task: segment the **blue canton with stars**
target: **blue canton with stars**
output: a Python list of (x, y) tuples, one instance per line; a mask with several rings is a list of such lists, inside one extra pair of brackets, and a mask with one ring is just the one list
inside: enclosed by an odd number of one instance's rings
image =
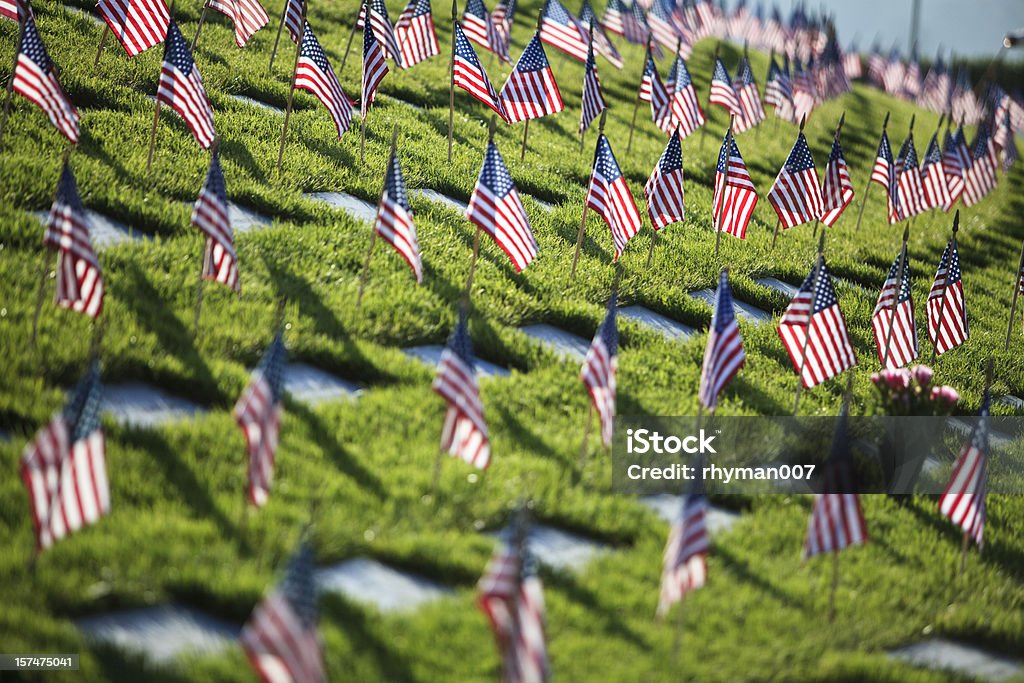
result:
[(891, 166), (893, 162), (892, 152), (888, 137), (887, 132), (883, 130), (877, 154), (877, 157), (883, 159), (888, 162)]
[(832, 282), (823, 259), (811, 272), (800, 287), (800, 294), (810, 294), (814, 289), (816, 274), (820, 271), (820, 276), (817, 283), (817, 290), (814, 296), (812, 314), (816, 314), (839, 302)]
[[(720, 151), (717, 167), (717, 171), (724, 174), (727, 170), (728, 159), (726, 155), (727, 147), (727, 143), (724, 138)], [(742, 158), (734, 137), (735, 136), (729, 136), (727, 132), (727, 137), (730, 138), (731, 146), (731, 157), (739, 159), (742, 163)]]
[(22, 42), (21, 51), (45, 73), (50, 73), (52, 69), (53, 65), (51, 61), (35, 25), (33, 17), (27, 17), (24, 23), (24, 33)]
[(971, 440), (972, 447), (984, 453), (987, 453), (989, 444), (989, 426), (990, 403), (991, 399), (989, 391), (986, 391), (979, 414), (980, 419), (972, 431)]
[[(958, 251), (951, 240), (944, 251), (941, 259), (939, 268), (940, 272), (946, 269), (947, 275), (947, 287), (955, 284), (961, 281), (961, 272)], [(952, 255), (950, 267), (950, 252)]]
[(978, 160), (986, 156), (988, 151), (989, 131), (985, 125), (979, 126), (974, 145), (972, 156), (973, 160)]
[(413, 18), (431, 14), (431, 6), (429, 0), (418, 0), (414, 8), (412, 16)]
[(681, 143), (677, 132), (673, 132), (669, 139), (668, 144), (659, 161), (659, 168), (663, 174), (668, 174), (682, 169)]
[(458, 320), (449, 338), (447, 345), (448, 349), (458, 356), (461, 361), (472, 371), (475, 367), (470, 338), (467, 325), (467, 315), (464, 308), (460, 308)]
[(558, 0), (547, 0), (545, 10), (544, 17), (562, 25), (574, 25), (575, 21), (570, 16), (567, 11)]
[(830, 162), (839, 161), (837, 160), (843, 159), (843, 154), (841, 144), (838, 137), (835, 137), (833, 141), (829, 159)]
[(305, 629), (313, 628), (316, 624), (317, 616), (317, 595), (314, 580), (314, 566), (312, 550), (307, 543), (303, 543), (290, 560), (283, 580), (280, 587), (280, 592), (294, 612)]
[(606, 316), (598, 333), (608, 352), (610, 358), (614, 358), (617, 354), (618, 338), (616, 319), (617, 293), (613, 291), (608, 302)]
[(100, 417), (100, 412), (102, 401), (102, 386), (100, 382), (100, 366), (98, 360), (93, 360), (89, 369), (72, 392), (63, 411), (63, 417), (67, 424), (70, 442), (75, 444), (101, 428)]
[(538, 36), (535, 34), (517, 63), (515, 71), (519, 73), (538, 71), (548, 68), (549, 64), (545, 53)]
[(605, 135), (601, 134), (598, 141), (594, 164), (594, 174), (603, 178), (606, 183), (612, 183), (619, 179), (622, 175), (612, 152), (609, 141)]
[(785, 164), (785, 168), (788, 173), (793, 174), (809, 170), (814, 170), (815, 166), (804, 134), (801, 132)]
[(475, 67), (480, 68), (480, 63), (473, 49), (465, 35), (460, 25), (456, 23), (455, 28), (455, 53), (457, 57), (471, 64)]
[(394, 202), (398, 204), (408, 212), (411, 210), (408, 200), (407, 188), (403, 178), (397, 153), (397, 151), (391, 157), (385, 180), (385, 194)]
[(643, 74), (645, 77), (649, 76), (653, 76), (656, 72), (656, 68), (651, 52), (650, 48), (648, 48), (644, 70)]
[(721, 59), (716, 58), (714, 73), (712, 79), (714, 81), (721, 81), (731, 86), (731, 79)]
[(56, 198), (56, 202), (70, 208), (72, 212), (80, 215), (85, 213), (85, 209), (79, 195), (75, 178), (71, 170), (69, 162), (65, 162), (59, 182)]
[(187, 77), (191, 75), (194, 67), (194, 61), (188, 46), (176, 23), (172, 20), (169, 25), (165, 42), (164, 62), (173, 65), (176, 69)]
[(487, 11), (482, 1), (483, 0), (468, 0), (465, 9), (465, 14), (466, 14), (483, 19), (487, 15)]
[(670, 79), (674, 83), (673, 92), (679, 92), (691, 85), (692, 82), (690, 74), (684, 60), (679, 56), (677, 56), (673, 65), (672, 72)]
[(903, 257), (902, 251), (896, 258), (888, 274), (887, 280), (891, 281), (896, 280), (900, 264), (901, 258), (905, 261), (901, 280), (900, 280), (898, 298), (897, 303), (903, 303), (911, 299), (910, 276), (909, 259)]
[(215, 151), (213, 154), (205, 186), (206, 191), (214, 195), (220, 203), (226, 205), (227, 201), (226, 185), (219, 158), (219, 154)]
[(508, 195), (514, 188), (514, 184), (510, 174), (497, 148), (493, 143), (489, 143), (479, 181), (493, 194), (501, 199)]
[(918, 159), (915, 146), (912, 139), (908, 137), (903, 146), (900, 152), (900, 158), (903, 170), (912, 169), (916, 169), (918, 166)]
[(720, 275), (720, 280), (717, 293), (712, 326), (718, 334), (722, 334), (734, 324), (735, 316), (733, 299), (728, 281), (727, 273), (723, 272)]
[[(314, 63), (319, 70), (325, 73), (332, 73), (325, 54), (310, 26), (307, 21), (303, 30), (303, 36), (301, 52), (302, 57)], [(366, 33), (372, 34), (372, 30)]]
[(739, 69), (737, 78), (741, 86), (748, 86), (756, 83), (753, 73), (748, 60), (745, 56), (742, 61)]
[(287, 358), (287, 352), (283, 340), (283, 333), (279, 331), (261, 359), (258, 369), (270, 388), (272, 400), (275, 404), (281, 401), (283, 390), (283, 373)]
[(924, 159), (924, 166), (932, 166), (930, 165), (941, 163), (942, 157), (937, 138), (937, 134), (932, 137)]

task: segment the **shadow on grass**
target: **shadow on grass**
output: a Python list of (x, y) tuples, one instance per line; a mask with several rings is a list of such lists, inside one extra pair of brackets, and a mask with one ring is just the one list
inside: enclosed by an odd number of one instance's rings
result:
[(739, 558), (721, 544), (716, 544), (713, 555), (724, 563), (726, 571), (732, 574), (740, 581), (754, 587), (789, 608), (802, 611), (809, 610), (812, 606), (805, 596), (797, 596), (782, 589), (765, 577), (763, 573), (752, 569), (747, 562)]
[(580, 585), (572, 576), (562, 572), (545, 572), (545, 584), (562, 592), (570, 599), (580, 605), (584, 606), (592, 616), (591, 624), (595, 629), (599, 628), (609, 636), (625, 640), (636, 646), (647, 650), (651, 649), (651, 644), (634, 631), (619, 615), (618, 610), (610, 609), (601, 604), (600, 595)]
[[(372, 656), (377, 664), (379, 675), (378, 680), (398, 682), (413, 681), (415, 677), (407, 660), (399, 655), (389, 644), (387, 638), (375, 633), (375, 625), (361, 607), (352, 604), (341, 597), (333, 594), (328, 594), (321, 600), (321, 608), (324, 617), (336, 624), (343, 624), (345, 637), (353, 651)], [(345, 680), (344, 672), (334, 671), (328, 673), (331, 680)]]

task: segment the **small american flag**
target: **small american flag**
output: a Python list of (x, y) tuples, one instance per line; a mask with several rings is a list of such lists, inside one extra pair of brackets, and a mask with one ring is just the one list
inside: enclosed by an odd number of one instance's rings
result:
[[(656, 81), (662, 92), (666, 92), (659, 75), (651, 51), (651, 46), (648, 45), (645, 57), (644, 68), (641, 81), (638, 92), (638, 97), (641, 101), (648, 102), (652, 102)], [(664, 99), (667, 103), (667, 92)]]
[(625, 17), (629, 10), (624, 5), (622, 0), (608, 0), (601, 24), (606, 30), (621, 36), (625, 36)]
[(735, 119), (734, 128), (735, 132), (743, 132), (760, 124), (765, 118), (765, 113), (761, 101), (761, 97), (748, 59), (744, 57), (738, 70), (736, 91), (743, 113)]
[(724, 232), (740, 239), (745, 239), (746, 230), (758, 201), (757, 193), (733, 136), (728, 131), (717, 161), (713, 199), (713, 226), (716, 230)]
[(22, 38), (13, 73), (11, 88), (39, 107), (62, 134), (73, 143), (77, 143), (80, 133), (79, 114), (63, 90), (58, 80), (55, 68), (39, 35), (33, 17), (29, 15), (24, 17)]
[(542, 41), (547, 44), (582, 62), (587, 60), (588, 48), (586, 32), (578, 20), (568, 12), (559, 0), (545, 0), (539, 34)]
[(766, 81), (764, 99), (766, 103), (771, 105), (778, 110), (788, 103), (791, 107), (792, 93), (792, 86), (790, 81), (783, 72), (773, 57), (770, 63), (768, 75)]
[(43, 246), (58, 251), (56, 289), (56, 303), (61, 306), (97, 319), (102, 312), (104, 299), (104, 281), (98, 260), (91, 244), (88, 216), (78, 193), (77, 185), (69, 164), (65, 162), (59, 182), (55, 200), (49, 213)]
[(551, 674), (546, 649), (545, 626), (545, 610), (542, 584), (536, 570), (536, 561), (525, 546), (525, 541), (521, 540), (517, 547), (505, 542), (496, 550), (478, 584), (478, 604), (490, 622), (502, 661), (502, 680), (511, 683), (545, 683)]
[[(624, 20), (624, 27), (625, 31), (624, 36), (627, 41), (639, 44), (643, 44), (651, 33), (651, 31), (643, 10), (639, 2), (634, 1), (630, 7), (627, 15)], [(661, 53), (660, 48), (656, 48), (656, 54), (660, 57)]]
[(509, 62), (508, 45), (502, 34), (496, 27), (481, 0), (468, 0), (462, 19), (462, 25), (467, 38), (497, 55), (502, 61)]
[(847, 164), (844, 157), (838, 133), (834, 137), (822, 187), (823, 209), (821, 220), (826, 226), (833, 226), (853, 199), (854, 191)]
[(860, 55), (856, 51), (851, 45), (851, 49), (844, 54), (842, 58), (842, 68), (845, 75), (848, 80), (855, 80), (861, 78), (863, 74), (863, 68)]
[(864, 544), (869, 538), (859, 496), (856, 490), (847, 430), (848, 418), (848, 405), (844, 403), (833, 441), (831, 453), (824, 467), (823, 492), (816, 496), (809, 522), (803, 553), (805, 559), (820, 554), (840, 551), (848, 547)]
[(897, 204), (900, 219), (904, 220), (923, 212), (926, 208), (924, 200), (924, 191), (922, 183), (916, 150), (912, 137), (908, 136), (901, 148), (896, 164), (896, 178)]
[[(919, 353), (918, 336), (915, 321), (914, 307), (911, 290), (909, 258), (902, 248), (894, 262), (884, 283), (872, 315), (872, 326), (880, 363), (886, 368), (898, 368), (906, 365), (918, 357)], [(903, 260), (902, 273), (900, 273), (900, 264)], [(890, 350), (886, 356), (886, 347)]]
[(898, 194), (896, 184), (897, 171), (886, 129), (883, 127), (878, 149), (869, 182), (876, 182), (885, 188), (887, 199), (889, 220), (891, 224), (899, 221), (898, 200)]
[(970, 168), (965, 171), (964, 178), (964, 188), (962, 199), (965, 206), (969, 207), (979, 202), (990, 192), (995, 188), (997, 181), (997, 161), (995, 147), (987, 127), (983, 124), (978, 129), (972, 148)]
[[(670, 133), (678, 128), (681, 139), (685, 138), (705, 124), (705, 116), (700, 106), (690, 74), (683, 58), (677, 54), (667, 83), (668, 95), (668, 107), (664, 108), (661, 115), (656, 117), (655, 121), (664, 132)], [(652, 111), (655, 103), (652, 96)]]
[(105, 439), (100, 419), (102, 392), (99, 363), (94, 360), (91, 367), (70, 394), (63, 410), (55, 415), (26, 448), (21, 458), (21, 475), (28, 491), (38, 549), (43, 551), (57, 541), (86, 526), (94, 523), (110, 512), (110, 498), (106, 466)]
[(234, 25), (236, 46), (244, 47), (252, 36), (269, 22), (269, 18), (266, 12), (258, 0), (208, 0), (209, 8), (220, 12), (232, 19)]
[(586, 205), (604, 218), (612, 234), (615, 250), (615, 260), (618, 259), (628, 242), (639, 231), (641, 219), (636, 205), (618, 165), (606, 136), (601, 133), (597, 143), (592, 174), (586, 198)]
[(742, 117), (743, 111), (739, 98), (733, 87), (730, 76), (721, 59), (716, 57), (714, 69), (710, 87), (709, 103), (718, 104), (737, 117)]
[(602, 92), (600, 81), (597, 73), (592, 44), (588, 49), (588, 53), (585, 68), (581, 107), (581, 121), (579, 130), (580, 134), (587, 130), (592, 122), (601, 112), (607, 108)]
[(947, 180), (950, 197), (950, 201), (941, 208), (947, 213), (961, 197), (964, 189), (964, 177), (970, 166), (970, 154), (964, 139), (962, 125), (955, 134), (951, 134), (948, 128), (945, 134), (943, 154), (943, 166)]
[(509, 257), (517, 272), (521, 271), (537, 257), (538, 248), (524, 208), (509, 172), (495, 144), (491, 141), (488, 145), (482, 169), (467, 208), (466, 215), (467, 219), (489, 234), (495, 242)]
[(621, 55), (609, 39), (602, 25), (596, 16), (588, 0), (583, 0), (579, 15), (581, 24), (588, 35), (590, 34), (589, 25), (594, 27), (592, 38), (595, 51), (602, 56), (617, 69), (623, 69), (624, 61)]
[(947, 245), (944, 251), (930, 291), (927, 304), (928, 322), (928, 335), (938, 356), (965, 343), (970, 337), (957, 243), (954, 236)]
[(784, 229), (788, 229), (819, 217), (824, 212), (824, 201), (809, 148), (804, 133), (800, 132), (787, 160), (778, 175), (768, 195), (768, 199), (774, 208)]
[(202, 275), (206, 279), (222, 283), (232, 288), (236, 293), (240, 293), (240, 286), (233, 232), (229, 217), (227, 192), (218, 152), (214, 151), (206, 180), (194, 206), (191, 221), (194, 226), (203, 232), (206, 237), (206, 242)]
[(158, 86), (157, 101), (170, 107), (181, 116), (202, 148), (208, 149), (215, 138), (213, 112), (207, 97), (201, 76), (188, 46), (175, 21), (170, 21), (166, 37), (163, 63)]
[(927, 149), (921, 168), (921, 172), (925, 209), (931, 209), (940, 208), (952, 203), (952, 199), (949, 188), (950, 182), (946, 175), (945, 166), (938, 142), (938, 132), (932, 138)]
[(561, 96), (539, 37), (536, 33), (527, 46), (503, 87), (500, 97), (508, 124), (524, 121), (560, 112), (564, 107)]
[(280, 424), (283, 413), (283, 374), (287, 356), (282, 333), (278, 332), (251, 376), (251, 382), (234, 407), (234, 417), (245, 435), (249, 457), (248, 476), (248, 492), (250, 500), (255, 507), (262, 507), (268, 500), (280, 430)]
[(939, 501), (939, 511), (963, 530), (980, 548), (983, 544), (983, 535), (986, 518), (987, 471), (987, 460), (989, 445), (989, 425), (990, 393), (986, 390), (980, 413), (980, 417), (958, 457), (948, 483)]
[(712, 319), (703, 361), (699, 393), (700, 402), (709, 410), (714, 410), (717, 404), (719, 394), (745, 364), (745, 355), (734, 310), (734, 304), (727, 273), (724, 269), (720, 275)]
[(810, 69), (805, 69), (797, 57), (794, 61), (793, 84), (793, 96), (794, 118), (798, 120), (809, 116), (816, 104), (817, 96), (814, 79)]
[(644, 187), (644, 193), (653, 229), (657, 230), (684, 219), (684, 175), (681, 151), (681, 139), (677, 131), (673, 131), (669, 138), (667, 145)]
[(805, 280), (780, 320), (778, 332), (795, 368), (800, 375), (804, 388), (811, 388), (857, 364), (856, 357), (830, 276), (822, 256), (818, 263)]
[(129, 56), (134, 56), (164, 41), (166, 36), (170, 20), (169, 10), (164, 0), (98, 0), (97, 11), (108, 25), (112, 34), (121, 44)]
[(501, 50), (501, 54), (505, 56), (506, 61), (510, 61), (507, 56), (510, 43), (511, 31), (513, 24), (514, 16), (517, 6), (517, 0), (500, 0), (491, 15), (491, 21)]
[(491, 453), (488, 433), (473, 360), (465, 310), (460, 308), (458, 321), (441, 356), (432, 389), (444, 399), (448, 405), (441, 440), (441, 449), (480, 469), (485, 469), (490, 465)]
[(678, 520), (672, 525), (663, 557), (663, 568), (657, 613), (659, 620), (667, 616), (672, 605), (682, 600), (686, 594), (705, 585), (707, 577), (707, 558), (710, 548), (710, 543), (706, 525), (706, 517), (710, 506), (704, 490), (703, 463), (698, 459), (697, 465), (699, 476), (691, 480), (688, 493), (684, 496)]
[(362, 4), (359, 16), (358, 14), (356, 28), (364, 28), (364, 20), (367, 7), (369, 8), (371, 30), (385, 57), (394, 60), (399, 67), (404, 67), (401, 58), (401, 54), (387, 10), (384, 0), (368, 0)]
[(674, 51), (681, 36), (674, 26), (668, 13), (665, 9), (661, 0), (652, 0), (647, 16), (648, 24), (654, 39), (668, 50)]
[[(303, 29), (304, 17), (303, 4), (302, 0), (286, 0), (285, 18), (284, 20), (289, 32), (291, 38), (293, 42), (298, 43), (300, 38), (300, 34)], [(362, 18), (362, 8), (360, 9), (359, 22)], [(357, 27), (362, 24), (357, 23)]]
[(455, 41), (453, 75), (455, 85), (467, 91), (474, 97), (497, 113), (504, 120), (508, 120), (501, 100), (495, 91), (461, 27), (456, 22), (454, 30)]
[(585, 357), (580, 376), (590, 395), (594, 410), (597, 412), (600, 422), (602, 441), (606, 447), (611, 445), (613, 433), (616, 397), (616, 379), (618, 364), (618, 336), (616, 320), (617, 293), (613, 291), (608, 303), (606, 315), (593, 340)]
[(430, 0), (410, 0), (399, 17), (394, 27), (395, 34), (401, 53), (402, 64), (407, 68), (411, 67), (433, 56), (440, 54), (433, 21)]
[(369, 108), (373, 101), (378, 87), (384, 77), (389, 71), (381, 45), (372, 31), (363, 31), (363, 53), (360, 110), (361, 118), (365, 121)]
[(302, 43), (295, 73), (295, 87), (309, 92), (316, 96), (327, 109), (336, 127), (340, 139), (350, 127), (352, 115), (352, 102), (343, 91), (331, 66), (313, 31), (307, 22), (302, 32)]
[(307, 544), (302, 543), (290, 560), (283, 580), (279, 587), (256, 607), (240, 636), (241, 645), (256, 672), (268, 683), (320, 683), (326, 680), (319, 634), (317, 628), (317, 593), (314, 577), (313, 552)]
[(374, 229), (379, 236), (392, 246), (395, 250), (412, 268), (418, 284), (422, 282), (422, 264), (419, 246), (408, 199), (407, 189), (402, 174), (396, 149), (390, 157), (386, 173), (384, 186), (379, 205)]

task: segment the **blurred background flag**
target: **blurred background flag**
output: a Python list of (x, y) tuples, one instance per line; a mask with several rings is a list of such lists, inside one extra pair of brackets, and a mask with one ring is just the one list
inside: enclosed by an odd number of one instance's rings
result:
[(287, 354), (283, 340), (283, 333), (278, 331), (257, 367), (251, 374), (251, 382), (235, 406), (234, 417), (246, 439), (249, 458), (248, 473), (248, 490), (250, 501), (257, 507), (262, 507), (268, 500), (283, 413), (283, 375)]
[(886, 278), (872, 314), (872, 324), (879, 360), (884, 368), (898, 368), (906, 365), (918, 357), (919, 348), (910, 281), (909, 259), (904, 247), (897, 256)]
[(408, 4), (399, 17), (394, 27), (395, 35), (401, 54), (401, 62), (407, 69), (433, 56), (440, 54), (433, 21), (430, 0), (409, 0)]
[(734, 304), (726, 270), (721, 271), (715, 299), (714, 310), (703, 360), (698, 397), (705, 408), (713, 411), (717, 405), (718, 396), (728, 383), (745, 364), (745, 355), (734, 310)]
[(417, 284), (421, 284), (423, 267), (418, 240), (408, 199), (407, 189), (401, 170), (397, 149), (393, 149), (386, 171), (384, 186), (378, 209), (374, 228), (377, 234), (395, 249), (398, 254), (407, 262), (413, 271)]
[(986, 517), (987, 461), (989, 445), (989, 421), (990, 393), (986, 390), (978, 421), (958, 457), (947, 485), (939, 500), (939, 511), (963, 530), (966, 536), (974, 540), (979, 548), (983, 546)]
[(134, 56), (164, 41), (170, 22), (169, 8), (164, 0), (98, 0), (97, 11), (107, 24), (112, 34), (119, 42), (129, 56)]
[(441, 440), (441, 449), (480, 469), (485, 469), (490, 465), (491, 452), (488, 433), (473, 360), (465, 307), (460, 307), (458, 321), (441, 356), (432, 389), (443, 398), (448, 404)]
[(78, 142), (80, 132), (79, 113), (63, 90), (58, 80), (55, 65), (51, 60), (37, 30), (33, 16), (29, 15), (24, 17), (20, 47), (15, 63), (10, 87), (42, 110), (58, 130), (73, 143)]
[(588, 53), (585, 66), (581, 108), (581, 121), (579, 131), (581, 135), (588, 129), (594, 118), (607, 108), (601, 89), (600, 81), (598, 77), (594, 56), (593, 46), (588, 47)]
[(194, 205), (191, 222), (197, 228), (203, 232), (206, 237), (206, 242), (202, 275), (206, 279), (222, 283), (230, 287), (236, 292), (241, 293), (233, 231), (230, 221), (226, 186), (219, 158), (218, 150), (214, 150), (206, 180)]
[(608, 303), (606, 315), (591, 344), (585, 357), (580, 376), (589, 393), (593, 406), (599, 417), (603, 444), (607, 447), (611, 445), (614, 423), (616, 395), (616, 379), (618, 364), (618, 336), (616, 320), (617, 293), (613, 290)]
[(69, 163), (65, 160), (55, 199), (47, 219), (47, 227), (44, 237), (44, 246), (57, 251), (56, 300), (58, 305), (89, 316), (95, 319), (102, 313), (105, 293), (105, 287), (102, 272), (91, 241), (88, 215), (78, 193), (77, 184)]
[(683, 499), (679, 515), (672, 525), (663, 557), (663, 568), (657, 613), (658, 619), (663, 619), (674, 604), (682, 600), (686, 594), (705, 585), (707, 577), (707, 556), (711, 547), (705, 523), (709, 505), (704, 489), (703, 470), (703, 459), (697, 458), (697, 468), (698, 476), (690, 480), (689, 489)]

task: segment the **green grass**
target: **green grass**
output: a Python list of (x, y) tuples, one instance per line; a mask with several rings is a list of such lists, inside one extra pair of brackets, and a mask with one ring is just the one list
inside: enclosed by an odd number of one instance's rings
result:
[[(227, 23), (214, 13), (196, 55), (214, 106), (229, 194), (234, 201), (274, 217), (273, 227), (238, 237), (243, 297), (208, 284), (199, 344), (192, 337), (193, 306), (203, 243), (188, 216), (209, 162), (173, 113), (162, 118), (153, 173), (144, 170), (161, 49), (129, 61), (115, 45), (91, 68), (100, 29), (52, 1), (36, 7), (40, 31), (83, 118), (83, 138), (72, 158), (84, 203), (152, 236), (151, 241), (101, 251), (107, 291), (102, 357), (105, 381), (148, 380), (209, 409), (195, 421), (143, 432), (106, 423), (114, 512), (101, 523), (58, 544), (28, 573), (33, 541), (26, 494), (16, 473), (23, 446), (60, 405), (87, 362), (92, 326), (84, 317), (44, 305), (37, 348), (27, 345), (39, 277), (42, 229), (32, 214), (52, 201), (64, 141), (38, 110), (15, 97), (0, 163), (0, 329), (5, 361), (0, 368), (0, 457), (8, 474), (0, 485), (0, 640), (5, 651), (82, 652), (82, 680), (255, 680), (239, 649), (165, 670), (83, 640), (71, 620), (121, 607), (180, 601), (240, 624), (273, 581), (311, 516), (318, 562), (365, 554), (441, 581), (457, 590), (455, 597), (402, 616), (386, 616), (333, 595), (323, 599), (321, 625), (331, 680), (495, 680), (499, 665), (485, 620), (474, 604), (474, 586), (494, 545), (481, 531), (499, 528), (520, 498), (532, 498), (536, 518), (600, 539), (616, 548), (578, 575), (544, 570), (551, 662), (561, 680), (665, 681), (676, 680), (939, 681), (950, 677), (889, 662), (883, 650), (936, 633), (1009, 652), (1024, 652), (1024, 502), (992, 495), (985, 555), (970, 554), (968, 580), (954, 581), (960, 538), (927, 497), (902, 505), (878, 496), (864, 502), (873, 541), (843, 555), (837, 621), (827, 622), (828, 560), (798, 561), (810, 499), (781, 495), (719, 501), (752, 510), (713, 550), (709, 585), (686, 601), (682, 652), (673, 660), (674, 628), (653, 621), (666, 526), (632, 498), (609, 494), (609, 453), (593, 446), (583, 473), (577, 463), (588, 402), (575, 364), (562, 362), (515, 330), (524, 323), (549, 322), (589, 339), (600, 322), (615, 270), (607, 227), (592, 215), (576, 280), (568, 276), (595, 136), (578, 152), (580, 66), (551, 53), (567, 111), (531, 125), (529, 152), (519, 161), (522, 126), (499, 128), (496, 140), (522, 193), (557, 204), (551, 215), (525, 200), (540, 247), (540, 258), (519, 276), (496, 246), (484, 240), (473, 287), (472, 335), (477, 355), (514, 369), (511, 377), (481, 383), (495, 460), (485, 475), (446, 458), (437, 503), (426, 501), (445, 406), (430, 390), (431, 370), (406, 359), (400, 347), (445, 340), (468, 272), (473, 230), (455, 211), (413, 198), (426, 275), (420, 288), (396, 254), (377, 248), (361, 310), (353, 306), (370, 227), (301, 198), (303, 192), (341, 190), (374, 201), (379, 193), (392, 125), (399, 124), (402, 165), (410, 187), (430, 187), (465, 200), (475, 183), (485, 143), (487, 110), (457, 91), (455, 153), (447, 162), (447, 56), (384, 78), (382, 93), (426, 106), (422, 113), (383, 97), (369, 116), (365, 164), (359, 161), (357, 129), (338, 141), (328, 115), (310, 95), (297, 93), (281, 178), (274, 175), (282, 118), (226, 97), (243, 93), (284, 107), (294, 52), (286, 40), (273, 74), (266, 71), (276, 23), (239, 51)], [(714, 285), (721, 266), (729, 265), (736, 297), (780, 314), (787, 301), (752, 280), (769, 274), (798, 284), (813, 264), (816, 245), (808, 225), (785, 232), (770, 249), (774, 213), (762, 197), (745, 243), (726, 237), (716, 258), (709, 216), (713, 163), (727, 121), (715, 106), (704, 145), (699, 134), (684, 142), (688, 220), (664, 231), (647, 271), (648, 227), (622, 256), (622, 299), (705, 329), (711, 312), (686, 292)], [(960, 251), (972, 330), (971, 342), (937, 361), (937, 380), (961, 388), (966, 414), (980, 403), (985, 360), (995, 358), (995, 393), (1024, 392), (1024, 360), (1019, 329), (1009, 352), (1001, 352), (1019, 243), (1024, 177), (1018, 166), (982, 204), (961, 213)], [(246, 512), (244, 441), (229, 412), (272, 334), (277, 299), (283, 295), (290, 355), (367, 386), (360, 399), (309, 408), (288, 400), (271, 502), (259, 513)], [(867, 375), (878, 368), (868, 323), (878, 288), (899, 246), (902, 229), (885, 224), (883, 200), (875, 189), (857, 233), (855, 204), (828, 234), (826, 253), (833, 274), (868, 288), (838, 287), (862, 366), (854, 371), (854, 413), (877, 411)], [(619, 383), (619, 414), (687, 415), (695, 411), (704, 337), (678, 344), (623, 319)], [(820, 166), (840, 114), (847, 111), (843, 142), (859, 194), (872, 162), (881, 120), (891, 110), (890, 134), (897, 145), (916, 113), (918, 150), (937, 124), (935, 116), (861, 86), (814, 112), (806, 131)], [(773, 326), (740, 323), (749, 363), (725, 393), (720, 414), (787, 414), (797, 382)], [(644, 110), (628, 158), (625, 151), (641, 53), (625, 45), (625, 71), (598, 64), (611, 107), (606, 130), (636, 197), (664, 145)], [(769, 122), (737, 139), (759, 191), (766, 194), (796, 135), (794, 126)], [(909, 248), (919, 318), (952, 218), (930, 214), (915, 222)], [(356, 11), (353, 4), (313, 4), (310, 21), (336, 67)], [(835, 414), (846, 377), (804, 393), (801, 413)], [(699, 44), (689, 65), (704, 99), (714, 45)], [(537, 5), (528, 2), (518, 14), (512, 52), (517, 57), (531, 32)], [(358, 39), (340, 80), (351, 97), (358, 93)], [(0, 23), (0, 64), (11, 63), (16, 37), (13, 23)], [(450, 20), (441, 2), (434, 8), (443, 55), (447, 55)], [(176, 9), (186, 37), (194, 33), (198, 3)], [(499, 88), (509, 70), (482, 59)], [(756, 74), (765, 73), (766, 56), (751, 54)], [(736, 46), (723, 47), (727, 64), (737, 63)]]

